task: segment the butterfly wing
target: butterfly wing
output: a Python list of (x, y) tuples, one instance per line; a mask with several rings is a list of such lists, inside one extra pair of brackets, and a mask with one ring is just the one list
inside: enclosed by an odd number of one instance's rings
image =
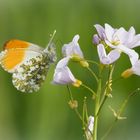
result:
[(41, 54), (42, 54), (44, 49), (34, 44), (28, 42), (17, 40), (11, 40), (7, 42), (6, 42), (4, 46), (4, 52), (3, 50), (0, 54), (0, 63), (5, 70), (11, 73), (13, 73), (18, 66), (32, 58), (33, 58)]
[(18, 90), (22, 91), (20, 92), (25, 92), (30, 93), (35, 91), (35, 92), (39, 90), (42, 84), (46, 78), (47, 73), (49, 68), (50, 63), (49, 62), (46, 55), (41, 54), (37, 56), (33, 58), (32, 58), (28, 61), (27, 61), (19, 66), (15, 71), (13, 74), (12, 79), (13, 84), (17, 89)]

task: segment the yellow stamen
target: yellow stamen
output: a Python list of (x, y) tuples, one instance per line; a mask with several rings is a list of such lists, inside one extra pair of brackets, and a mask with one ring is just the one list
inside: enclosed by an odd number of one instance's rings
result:
[(80, 87), (80, 86), (82, 83), (83, 82), (79, 80), (75, 80), (77, 81), (72, 84), (72, 85), (76, 87)]
[(113, 41), (112, 44), (116, 46), (120, 44), (120, 41)]

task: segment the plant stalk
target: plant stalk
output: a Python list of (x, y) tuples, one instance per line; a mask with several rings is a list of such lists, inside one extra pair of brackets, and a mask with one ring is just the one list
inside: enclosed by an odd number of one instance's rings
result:
[(94, 129), (93, 136), (93, 140), (97, 140), (97, 136), (98, 124), (98, 112), (100, 104), (100, 100), (101, 90), (101, 79), (98, 80), (98, 85), (97, 94), (95, 100), (95, 107), (94, 120)]

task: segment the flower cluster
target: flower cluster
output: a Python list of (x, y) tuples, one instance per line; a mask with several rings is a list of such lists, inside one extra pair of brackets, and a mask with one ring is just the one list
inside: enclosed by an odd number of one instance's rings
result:
[(74, 77), (74, 76), (70, 70), (68, 66), (68, 64), (70, 60), (78, 62), (84, 67), (88, 67), (88, 63), (85, 60), (83, 54), (81, 50), (78, 42), (79, 38), (79, 35), (75, 35), (72, 41), (73, 42), (67, 43), (69, 44), (64, 44), (64, 46), (62, 48), (62, 53), (64, 57), (64, 58), (61, 59), (58, 63), (55, 70), (53, 81), (54, 84), (59, 84), (64, 85), (69, 84), (73, 84), (73, 86), (78, 87), (82, 84), (82, 82)]
[(132, 65), (132, 68), (129, 69), (122, 73), (122, 76), (126, 78), (132, 74), (140, 75), (140, 62), (138, 53), (132, 48), (134, 48), (139, 46), (140, 44), (140, 34), (136, 34), (134, 27), (129, 27), (131, 28), (127, 31), (122, 27), (118, 29), (116, 29), (112, 27), (108, 24), (105, 24), (105, 27), (100, 26), (102, 25), (96, 24), (95, 27), (98, 33), (93, 36), (93, 43), (97, 45), (97, 49), (99, 57), (101, 63), (107, 65), (114, 63), (117, 59), (118, 60), (121, 55), (121, 53), (125, 53), (129, 58)]
[[(140, 34), (136, 34), (134, 27), (129, 27), (131, 28), (127, 31), (122, 27), (118, 29), (112, 27), (108, 24), (105, 24), (105, 27), (100, 26), (102, 25), (96, 24), (95, 27), (98, 33), (93, 36), (93, 43), (97, 45), (97, 50), (99, 57), (101, 63), (105, 65), (109, 65), (113, 63), (119, 59), (121, 55), (121, 53), (125, 53), (129, 58), (132, 65), (133, 66), (129, 69), (123, 72), (122, 75), (124, 78), (128, 77), (133, 74), (140, 75), (140, 62), (138, 53), (132, 48), (139, 47), (140, 43)], [(68, 66), (69, 61), (72, 60), (79, 62), (83, 66), (88, 68), (88, 64), (86, 60), (85, 62), (84, 56), (81, 50), (78, 42), (79, 38), (79, 35), (75, 35), (71, 43), (65, 44), (62, 48), (62, 53), (64, 57), (64, 58), (59, 61), (56, 67), (53, 80), (53, 83), (58, 84), (64, 85), (67, 84), (72, 84), (76, 86), (76, 87), (80, 87), (81, 81), (77, 80), (74, 76), (70, 70)]]
[[(77, 100), (73, 99), (72, 94), (68, 86), (67, 85), (70, 96), (70, 100), (69, 103), (68, 103), (73, 110), (75, 110), (79, 117), (82, 121), (83, 122), (83, 126), (87, 140), (97, 140), (97, 128), (98, 116), (106, 99), (109, 97), (112, 97), (112, 76), (114, 69), (114, 65), (111, 65), (114, 63), (119, 59), (122, 53), (126, 54), (128, 56), (131, 63), (132, 67), (126, 70), (122, 73), (122, 77), (126, 78), (132, 75), (133, 74), (140, 75), (140, 61), (138, 53), (134, 50), (134, 48), (140, 46), (140, 34), (136, 34), (134, 27), (130, 27), (130, 28), (127, 32), (123, 27), (116, 29), (107, 24), (106, 23), (104, 27), (100, 26), (102, 25), (96, 24), (95, 27), (98, 33), (93, 36), (93, 43), (97, 45), (97, 50), (100, 62), (102, 65), (100, 65), (94, 61), (90, 60), (86, 61), (84, 57), (83, 53), (80, 48), (78, 41), (79, 39), (79, 35), (75, 35), (71, 43), (65, 44), (62, 48), (62, 50), (63, 58), (58, 62), (54, 72), (53, 81), (54, 84), (66, 85), (71, 84), (76, 87), (79, 87), (82, 83), (82, 86), (86, 88), (92, 93), (94, 97), (95, 103), (95, 109), (94, 116), (88, 116), (86, 102), (85, 103), (84, 101), (82, 117), (78, 111), (78, 104)], [(84, 67), (85, 67), (89, 70), (96, 80), (97, 84), (97, 88), (96, 92), (91, 88), (86, 85), (76, 78), (75, 77), (68, 66), (69, 61), (75, 61), (79, 63)], [(101, 66), (104, 65), (108, 65), (109, 71), (109, 76), (106, 82), (104, 89), (102, 89), (102, 79), (101, 72), (104, 67)], [(91, 62), (98, 65), (99, 71), (98, 75), (91, 70), (89, 65), (88, 62)], [(119, 116), (119, 118), (123, 118), (121, 117)]]

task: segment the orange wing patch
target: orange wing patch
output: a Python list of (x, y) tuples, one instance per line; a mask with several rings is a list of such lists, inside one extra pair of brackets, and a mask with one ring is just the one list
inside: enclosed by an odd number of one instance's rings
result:
[(18, 48), (29, 48), (27, 47), (31, 44), (29, 43), (24, 41), (16, 40), (11, 40), (7, 42), (4, 44), (4, 51), (5, 49)]
[(30, 43), (24, 41), (16, 40), (11, 40), (9, 41), (5, 44), (4, 49), (6, 52), (2, 60), (2, 64), (5, 70), (9, 71), (10, 72), (19, 64), (23, 61), (25, 54), (25, 52), (30, 45)]
[(4, 57), (4, 58), (2, 63), (4, 68), (9, 71), (11, 70), (17, 65), (23, 61), (25, 54), (25, 50), (13, 51), (15, 50), (8, 50)]

